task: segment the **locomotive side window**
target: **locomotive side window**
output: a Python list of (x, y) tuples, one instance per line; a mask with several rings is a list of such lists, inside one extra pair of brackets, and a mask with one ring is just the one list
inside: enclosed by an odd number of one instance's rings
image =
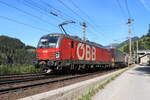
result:
[(72, 41), (71, 44), (71, 48), (74, 48), (74, 41)]
[(42, 37), (39, 42), (38, 44), (38, 48), (56, 48), (57, 43), (58, 39), (58, 37), (56, 37), (52, 36), (54, 37)]

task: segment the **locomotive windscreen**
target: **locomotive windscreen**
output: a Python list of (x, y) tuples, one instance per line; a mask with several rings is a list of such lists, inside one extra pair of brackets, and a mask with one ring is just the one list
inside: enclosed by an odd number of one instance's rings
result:
[(38, 48), (56, 48), (57, 42), (58, 41), (58, 37), (56, 35), (55, 37), (53, 36), (51, 37), (42, 37), (39, 42), (38, 44)]

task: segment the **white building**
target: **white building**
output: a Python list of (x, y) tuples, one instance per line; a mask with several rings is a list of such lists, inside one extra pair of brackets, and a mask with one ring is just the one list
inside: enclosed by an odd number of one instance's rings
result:
[(139, 59), (139, 63), (142, 64), (149, 64), (150, 62), (150, 50), (141, 50), (143, 51), (138, 51)]

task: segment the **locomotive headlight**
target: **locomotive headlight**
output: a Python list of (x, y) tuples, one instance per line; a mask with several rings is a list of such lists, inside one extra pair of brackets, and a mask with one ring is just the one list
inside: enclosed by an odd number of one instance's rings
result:
[(60, 58), (60, 52), (56, 52), (56, 58)]

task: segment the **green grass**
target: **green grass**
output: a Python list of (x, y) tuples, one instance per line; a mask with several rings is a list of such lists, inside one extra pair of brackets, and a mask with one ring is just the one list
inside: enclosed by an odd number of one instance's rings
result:
[(94, 87), (88, 91), (88, 92), (81, 96), (83, 97), (79, 98), (79, 100), (91, 100), (91, 97), (95, 94), (100, 90), (102, 89), (108, 84), (112, 81), (114, 80), (119, 76), (130, 68), (134, 67), (132, 66), (128, 67), (128, 68), (113, 76), (106, 81), (102, 83), (96, 87)]
[(32, 65), (24, 65), (16, 66), (12, 66), (0, 65), (0, 75), (4, 75), (15, 74), (27, 73), (34, 72), (41, 72), (42, 70), (38, 68), (34, 68), (36, 67)]

